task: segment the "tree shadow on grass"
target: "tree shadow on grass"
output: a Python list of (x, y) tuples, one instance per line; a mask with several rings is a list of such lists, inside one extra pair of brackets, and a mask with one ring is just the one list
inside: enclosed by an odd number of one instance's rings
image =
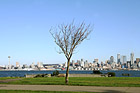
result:
[(107, 90), (103, 93), (125, 93), (125, 92), (114, 90)]

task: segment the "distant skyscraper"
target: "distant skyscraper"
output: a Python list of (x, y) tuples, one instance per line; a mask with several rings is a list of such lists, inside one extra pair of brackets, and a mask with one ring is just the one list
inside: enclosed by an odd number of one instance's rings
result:
[(127, 63), (127, 59), (126, 56), (122, 56), (122, 64)]
[(114, 57), (112, 55), (110, 58), (110, 63), (111, 65), (114, 61)]
[(120, 54), (117, 54), (117, 64), (120, 64), (121, 60), (120, 58)]
[(88, 67), (88, 62), (87, 59), (84, 63), (85, 67)]
[(130, 54), (131, 58), (130, 60), (131, 62), (131, 68), (134, 64), (134, 53), (132, 53)]
[(84, 67), (84, 61), (85, 60), (81, 59), (81, 66)]

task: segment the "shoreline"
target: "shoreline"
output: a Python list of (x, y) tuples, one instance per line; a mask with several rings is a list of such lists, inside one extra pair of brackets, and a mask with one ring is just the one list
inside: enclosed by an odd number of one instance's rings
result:
[[(116, 70), (111, 69), (113, 70), (68, 70), (71, 71), (140, 71), (140, 69), (128, 69), (130, 70), (126, 69), (123, 69), (119, 70), (121, 69), (118, 70), (114, 69)], [(57, 71), (55, 70), (0, 70), (1, 71)], [(57, 70), (60, 71), (67, 71), (65, 70)]]

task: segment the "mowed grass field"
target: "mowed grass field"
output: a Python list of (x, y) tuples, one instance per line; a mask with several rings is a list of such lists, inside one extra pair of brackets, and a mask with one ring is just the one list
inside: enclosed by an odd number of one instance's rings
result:
[[(80, 86), (100, 86), (115, 87), (140, 87), (140, 77), (70, 77), (69, 80), (69, 84), (67, 85)], [(21, 78), (21, 80), (19, 80), (8, 82), (0, 82), (0, 84), (14, 84), (29, 85), (65, 85), (65, 78), (63, 77), (50, 77), (46, 78)], [(9, 79), (11, 78), (9, 78), (0, 78), (0, 80)], [(12, 78), (12, 79), (16, 79), (14, 78)]]

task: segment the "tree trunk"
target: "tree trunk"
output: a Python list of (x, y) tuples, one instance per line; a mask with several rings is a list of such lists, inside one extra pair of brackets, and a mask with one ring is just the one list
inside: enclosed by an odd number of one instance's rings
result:
[(68, 79), (69, 71), (70, 59), (68, 59), (67, 62), (67, 67), (66, 74), (65, 83), (68, 84)]

